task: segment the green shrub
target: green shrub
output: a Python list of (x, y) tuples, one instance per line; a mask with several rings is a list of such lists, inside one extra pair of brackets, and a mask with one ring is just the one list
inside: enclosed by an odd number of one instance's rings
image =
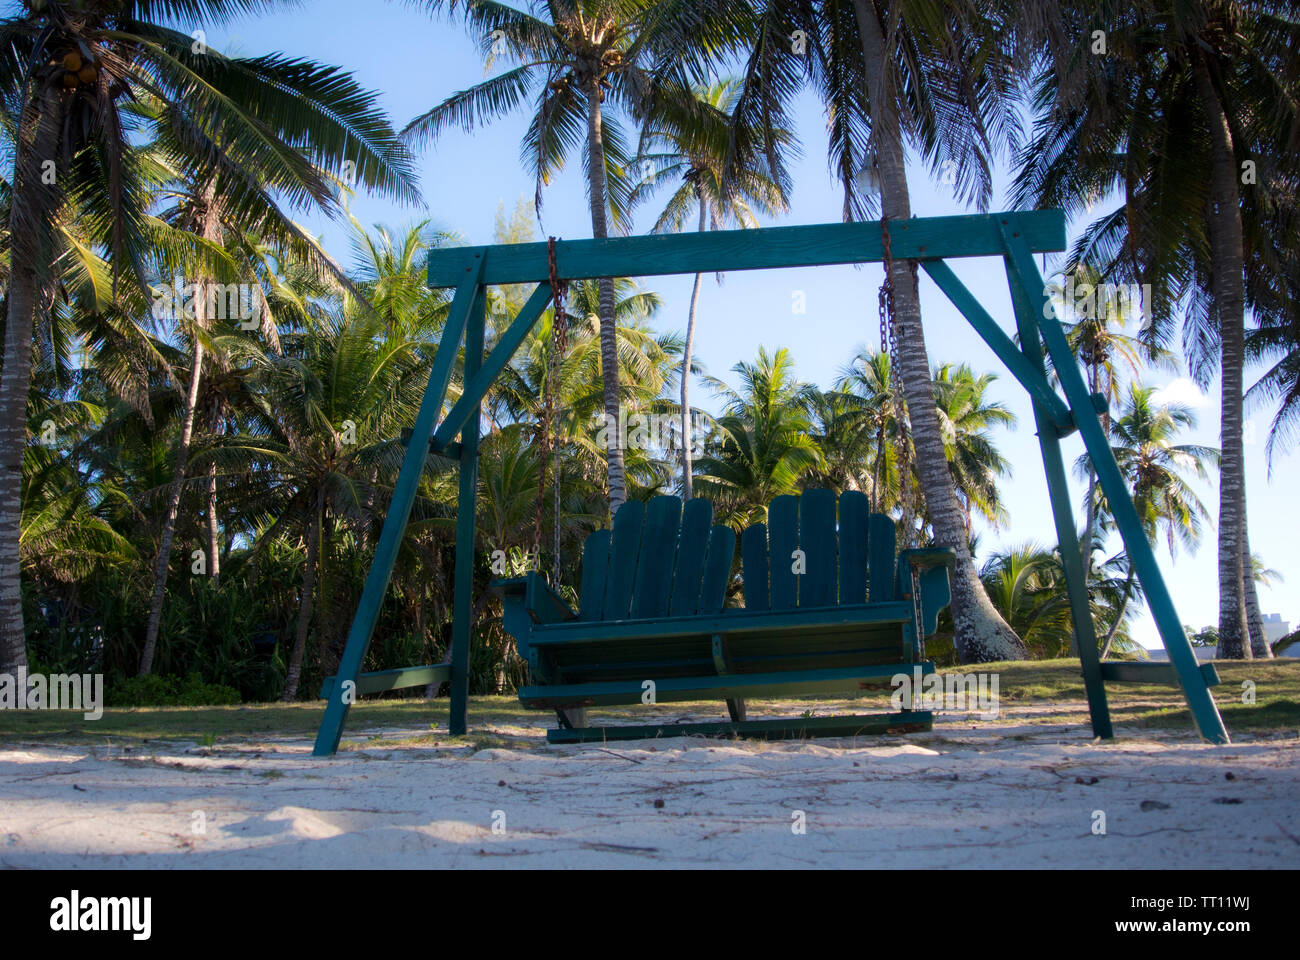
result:
[(199, 673), (192, 673), (184, 678), (154, 674), (129, 678), (110, 685), (106, 693), (107, 706), (115, 707), (156, 706), (205, 706), (239, 704), (242, 700), (239, 691), (232, 687), (220, 684), (205, 683)]

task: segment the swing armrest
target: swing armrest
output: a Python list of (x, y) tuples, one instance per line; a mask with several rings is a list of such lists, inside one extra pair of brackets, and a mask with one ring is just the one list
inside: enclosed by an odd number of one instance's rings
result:
[(905, 550), (900, 555), (899, 559), (909, 565), (922, 571), (938, 566), (952, 567), (956, 561), (956, 554), (954, 549), (950, 547), (931, 547)]
[(948, 571), (956, 563), (956, 552), (949, 546), (904, 550), (898, 556), (896, 600), (911, 600), (912, 582), (912, 572), (916, 570), (920, 593), (920, 629), (923, 637), (928, 637), (936, 631), (939, 613), (951, 602), (951, 590)]
[(548, 624), (577, 619), (577, 615), (538, 572), (529, 572), (525, 577), (491, 581), (490, 587), (504, 599), (507, 609), (514, 607), (525, 612), (533, 623)]

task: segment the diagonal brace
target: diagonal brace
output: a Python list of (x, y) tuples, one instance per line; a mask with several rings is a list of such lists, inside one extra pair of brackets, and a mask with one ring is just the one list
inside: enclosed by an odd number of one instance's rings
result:
[(1068, 408), (1040, 371), (1036, 369), (964, 285), (944, 260), (921, 260), (920, 265), (993, 351), (1017, 380), (1042, 407), (1060, 437), (1067, 435), (1077, 429)]
[(461, 395), (438, 427), (433, 437), (432, 448), (435, 452), (446, 450), (456, 436), (475, 413), (497, 377), (513, 357), (550, 302), (551, 288), (549, 283), (541, 283), (521, 309), (509, 328), (485, 360), (480, 370), (470, 378)]

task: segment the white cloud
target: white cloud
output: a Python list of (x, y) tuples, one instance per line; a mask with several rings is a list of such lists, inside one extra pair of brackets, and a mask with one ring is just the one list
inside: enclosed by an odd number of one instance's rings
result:
[(1198, 388), (1196, 384), (1188, 377), (1178, 377), (1155, 392), (1152, 397), (1152, 401), (1158, 405), (1180, 404), (1194, 408), (1202, 408), (1210, 405), (1210, 398)]

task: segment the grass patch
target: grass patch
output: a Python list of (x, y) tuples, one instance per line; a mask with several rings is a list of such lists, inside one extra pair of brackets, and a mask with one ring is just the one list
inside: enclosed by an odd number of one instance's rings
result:
[[(118, 741), (183, 740), (211, 746), (219, 742), (314, 736), (323, 715), (323, 704), (315, 702), (220, 706), (107, 708), (99, 721), (87, 721), (77, 712), (0, 710), (0, 742), (100, 743)], [(472, 697), (470, 708), (470, 734), (460, 738), (447, 735), (449, 700), (377, 699), (359, 701), (352, 709), (344, 738), (369, 730), (412, 730), (420, 733), (375, 736), (351, 747), (456, 746), (521, 748), (535, 742), (484, 728), (506, 726), (543, 727), (552, 725), (550, 712), (525, 710), (513, 696)], [(1300, 659), (1216, 662), (1223, 683), (1212, 690), (1230, 733), (1300, 735)], [(971, 665), (942, 672), (997, 672), (1005, 717), (1014, 717), (1016, 722), (1087, 723), (1085, 693), (1077, 659)], [(1178, 688), (1163, 684), (1109, 684), (1106, 689), (1115, 724), (1146, 729), (1195, 730)], [(592, 716), (645, 721), (655, 717), (690, 715), (706, 718), (725, 716), (721, 701), (702, 701), (644, 707), (604, 708)], [(792, 716), (827, 714), (829, 704), (845, 702), (840, 697), (781, 700), (781, 710)], [(888, 709), (889, 693), (872, 693), (855, 700), (852, 709)], [(1256, 704), (1242, 704), (1242, 685), (1247, 679), (1255, 683)]]

